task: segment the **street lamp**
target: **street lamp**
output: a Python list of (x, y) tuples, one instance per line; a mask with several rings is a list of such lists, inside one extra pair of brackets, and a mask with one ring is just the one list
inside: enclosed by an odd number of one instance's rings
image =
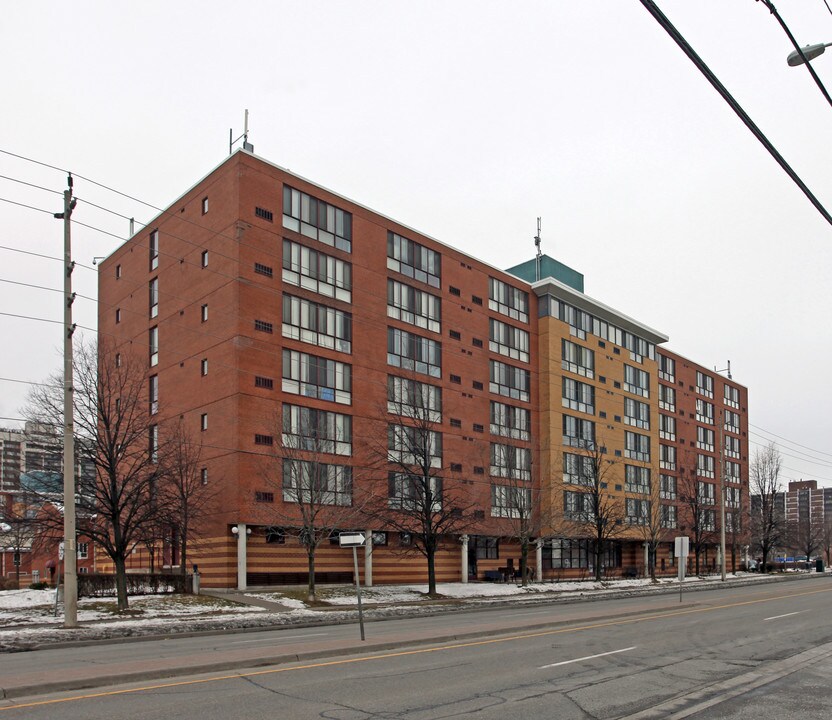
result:
[(810, 61), (824, 53), (826, 47), (832, 46), (832, 43), (808, 45), (804, 46), (800, 51), (794, 51), (788, 55), (787, 60), (788, 65), (793, 67), (804, 64), (804, 59)]

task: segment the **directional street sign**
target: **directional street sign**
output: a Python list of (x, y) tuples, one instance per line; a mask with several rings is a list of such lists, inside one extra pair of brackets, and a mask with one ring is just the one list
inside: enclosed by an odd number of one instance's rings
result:
[(363, 533), (341, 533), (339, 537), (340, 547), (357, 547), (365, 545), (365, 537)]

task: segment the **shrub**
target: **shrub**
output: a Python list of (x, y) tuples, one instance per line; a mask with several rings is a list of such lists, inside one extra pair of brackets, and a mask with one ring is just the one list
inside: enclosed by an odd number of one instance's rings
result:
[[(177, 573), (128, 573), (127, 578), (127, 595), (181, 593), (190, 592), (191, 585), (190, 576), (184, 577)], [(115, 575), (105, 574), (78, 574), (78, 597), (104, 597), (116, 595), (116, 580)]]
[(49, 584), (43, 580), (39, 582), (34, 582), (29, 585), (29, 589), (36, 590), (41, 590), (49, 588)]

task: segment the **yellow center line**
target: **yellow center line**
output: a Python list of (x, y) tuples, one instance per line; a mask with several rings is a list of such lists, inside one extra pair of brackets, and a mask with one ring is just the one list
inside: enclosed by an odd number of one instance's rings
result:
[(238, 673), (227, 675), (155, 684), (132, 688), (107, 691), (0, 707), (0, 711), (12, 710), (121, 695), (267, 675), (336, 666), (468, 648), (590, 630), (689, 615), (758, 604), (778, 600), (832, 592), (832, 588), (755, 599), (699, 608), (691, 608), (632, 618), (606, 621), (583, 625), (452, 644), (428, 648), (421, 648), (353, 658), (344, 658), (322, 662)]

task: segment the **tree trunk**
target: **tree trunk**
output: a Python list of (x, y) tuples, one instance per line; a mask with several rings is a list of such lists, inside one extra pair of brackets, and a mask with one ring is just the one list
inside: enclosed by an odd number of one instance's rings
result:
[(184, 578), (187, 574), (187, 536), (184, 530), (179, 537), (180, 549), (180, 573)]
[(312, 546), (307, 547), (308, 561), (308, 602), (316, 602), (315, 568), (315, 547)]
[(528, 583), (527, 572), (528, 560), (529, 542), (527, 538), (521, 541), (520, 569), (521, 577), (521, 583), (524, 588)]
[(432, 597), (436, 595), (435, 555), (435, 548), (428, 546), (430, 547), (426, 547), (426, 551), (428, 571), (428, 595)]
[(648, 558), (649, 570), (651, 582), (655, 583), (657, 581), (656, 574), (656, 564), (657, 546), (648, 547)]
[(117, 604), (119, 612), (128, 610), (127, 580), (126, 582), (126, 564), (124, 556), (114, 557), (114, 562), (116, 574)]
[(601, 541), (596, 541), (595, 546), (595, 550), (594, 554), (595, 558), (595, 564), (594, 573), (596, 582), (600, 582), (602, 579), (602, 545)]

